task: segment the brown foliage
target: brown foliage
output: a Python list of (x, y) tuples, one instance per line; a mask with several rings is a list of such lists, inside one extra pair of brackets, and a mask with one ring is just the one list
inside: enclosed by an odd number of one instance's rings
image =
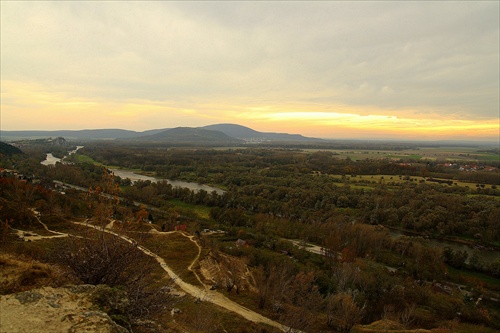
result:
[(350, 332), (353, 326), (361, 321), (363, 317), (364, 305), (360, 307), (349, 293), (338, 293), (340, 294), (333, 295), (329, 297), (327, 309), (328, 313), (328, 325), (341, 332), (346, 333)]

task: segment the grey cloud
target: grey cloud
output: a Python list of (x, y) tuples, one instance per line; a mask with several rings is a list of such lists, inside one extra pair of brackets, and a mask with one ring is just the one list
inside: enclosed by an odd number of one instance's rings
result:
[(117, 99), (142, 98), (155, 100), (238, 99), (253, 101), (282, 101), (297, 102), (318, 101), (335, 104), (370, 105), (392, 109), (425, 107), (468, 117), (498, 117), (499, 61), (499, 2), (190, 2), (78, 2), (6, 3), (2, 6), (2, 79), (28, 78), (73, 86), (83, 94)]

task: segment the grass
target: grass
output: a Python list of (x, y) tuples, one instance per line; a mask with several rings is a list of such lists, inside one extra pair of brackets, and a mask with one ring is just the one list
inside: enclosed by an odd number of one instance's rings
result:
[[(372, 188), (377, 186), (382, 183), (387, 184), (391, 183), (392, 184), (399, 185), (410, 182), (417, 184), (426, 178), (419, 176), (411, 176), (408, 180), (398, 175), (356, 175), (355, 177), (347, 176), (345, 181), (350, 187), (357, 188)], [(463, 182), (455, 180), (451, 180), (453, 183), (453, 185), (442, 184), (442, 186), (452, 186), (467, 187), (472, 190), (476, 190), (476, 183)], [(338, 181), (342, 181), (342, 175), (333, 174), (330, 176)], [(485, 188), (490, 188), (493, 186), (486, 183)], [(430, 184), (438, 184), (438, 183), (425, 181)]]
[[(67, 233), (71, 231), (74, 225), (74, 224), (59, 216), (55, 215), (42, 215), (41, 219), (43, 223), (47, 225), (49, 229), (54, 231)], [(51, 236), (54, 233), (50, 233)]]
[(490, 333), (498, 333), (497, 329), (476, 325), (464, 323), (460, 323), (454, 328), (453, 332), (456, 333), (469, 333), (473, 332)]
[(144, 245), (149, 249), (157, 254), (164, 259), (168, 266), (183, 280), (194, 285), (200, 285), (200, 284), (194, 273), (188, 270), (188, 267), (198, 254), (198, 248), (190, 239), (177, 232), (175, 233), (169, 233), (154, 235), (144, 241)]
[(15, 256), (5, 253), (0, 253), (0, 269), (2, 273), (0, 276), (0, 294), (8, 294), (18, 292), (49, 285), (55, 287), (63, 285), (73, 281), (67, 278), (68, 274), (63, 268), (58, 266), (42, 263), (25, 256)]
[(468, 270), (460, 270), (452, 267), (448, 267), (448, 271), (449, 275), (452, 279), (461, 283), (468, 284), (476, 282), (474, 281), (479, 281), (484, 284), (486, 288), (497, 291), (500, 291), (500, 279), (481, 273)]
[(402, 325), (394, 321), (388, 320), (380, 320), (367, 325), (362, 325), (354, 326), (351, 332), (356, 333), (428, 333), (470, 333), (474, 332), (489, 333), (498, 333), (498, 330), (478, 325), (463, 323), (453, 321), (441, 323), (440, 327), (431, 329), (404, 329)]
[(422, 159), (422, 157), (421, 155), (411, 154), (409, 155), (390, 155), (384, 156), (391, 159), (407, 159), (418, 160)]
[(77, 163), (89, 163), (101, 166), (105, 166), (101, 163), (96, 161), (90, 157), (89, 156), (76, 153), (72, 155), (71, 154), (71, 159), (75, 161)]
[(180, 313), (174, 315), (175, 322), (172, 322), (172, 317), (169, 312), (160, 320), (163, 322), (170, 321), (169, 326), (176, 332), (186, 332), (186, 331), (198, 333), (205, 332), (232, 332), (236, 333), (251, 332), (260, 332), (277, 333), (281, 331), (276, 328), (260, 323), (258, 324), (251, 322), (227, 310), (206, 302), (195, 303), (190, 299), (185, 299), (175, 305), (180, 309)]
[[(309, 153), (317, 151), (329, 151), (338, 155), (339, 158), (345, 158), (349, 157), (352, 160), (377, 159), (385, 158), (396, 159), (427, 160), (433, 161), (437, 160), (454, 161), (470, 161), (474, 160), (485, 161), (498, 161), (500, 156), (497, 154), (486, 152), (480, 152), (480, 147), (421, 147), (417, 149), (406, 149), (397, 151), (391, 150), (366, 150), (344, 149), (305, 149), (302, 151)], [(488, 147), (484, 149), (492, 149)]]
[(173, 199), (168, 202), (172, 204), (174, 209), (182, 210), (187, 211), (191, 213), (194, 213), (198, 218), (203, 219), (209, 219), (210, 217), (210, 207), (199, 205), (195, 205), (186, 203), (176, 199)]

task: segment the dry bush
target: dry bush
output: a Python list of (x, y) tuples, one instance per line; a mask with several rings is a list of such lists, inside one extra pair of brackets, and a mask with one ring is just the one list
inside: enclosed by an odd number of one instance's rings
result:
[(137, 261), (141, 253), (131, 244), (115, 236), (90, 228), (82, 234), (82, 237), (70, 237), (67, 241), (63, 242), (56, 254), (56, 259), (70, 267), (84, 283), (96, 285), (101, 284), (115, 285), (121, 284), (129, 279), (127, 269)]
[(72, 237), (62, 244), (56, 254), (57, 260), (69, 266), (84, 283), (96, 285), (105, 284), (114, 287), (119, 286), (127, 292), (131, 304), (126, 313), (133, 318), (137, 318), (151, 315), (160, 311), (171, 305), (173, 300), (169, 293), (169, 284), (159, 283), (151, 272), (159, 268), (158, 262), (141, 252), (137, 247), (136, 243), (132, 244), (116, 236), (89, 227), (80, 237)]

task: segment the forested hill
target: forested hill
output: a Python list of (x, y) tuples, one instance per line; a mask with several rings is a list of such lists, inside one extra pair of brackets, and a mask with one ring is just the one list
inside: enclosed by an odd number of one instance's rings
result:
[(175, 144), (190, 145), (202, 143), (206, 145), (234, 144), (238, 145), (243, 143), (250, 144), (275, 145), (279, 144), (321, 147), (328, 147), (338, 149), (386, 149), (391, 150), (406, 149), (417, 146), (422, 147), (456, 146), (463, 147), (498, 147), (498, 142), (468, 141), (420, 141), (386, 140), (348, 139), (323, 139), (308, 137), (298, 134), (270, 132), (262, 132), (237, 124), (215, 124), (201, 127), (183, 127), (156, 129), (141, 131), (118, 129), (59, 130), (55, 131), (7, 131), (1, 130), (1, 141), (14, 141), (24, 139), (36, 139), (62, 137), (68, 140), (82, 140), (86, 141), (97, 140), (118, 140), (122, 142), (143, 142), (159, 144)]
[(133, 139), (137, 141), (158, 142), (192, 143), (202, 144), (205, 143), (220, 143), (235, 144), (242, 143), (242, 140), (237, 139), (227, 135), (219, 131), (210, 130), (201, 128), (180, 127), (167, 130), (151, 135), (137, 137)]
[(202, 142), (206, 143), (221, 142), (229, 143), (256, 142), (318, 142), (324, 140), (305, 137), (299, 134), (278, 133), (270, 132), (259, 132), (247, 127), (235, 124), (215, 124), (207, 126), (195, 128), (191, 127), (185, 127), (154, 129), (140, 132), (136, 131), (120, 129), (99, 129), (77, 130), (39, 131), (2, 131), (2, 140), (8, 140), (29, 139), (38, 138), (63, 137), (68, 139), (91, 140), (114, 140), (118, 139), (122, 141), (126, 140), (156, 142), (176, 142), (191, 143)]
[(22, 151), (16, 147), (6, 143), (0, 141), (0, 156), (5, 156), (3, 155), (9, 156), (17, 154), (22, 154)]
[(2, 131), (2, 139), (9, 139), (13, 140), (20, 139), (47, 138), (52, 137), (58, 137), (82, 139), (108, 139), (127, 138), (143, 135), (138, 132), (120, 129), (89, 129), (87, 130), (65, 130), (45, 131), (41, 130), (19, 131)]
[(324, 141), (321, 139), (305, 137), (299, 134), (278, 133), (268, 132), (259, 132), (247, 127), (239, 125), (233, 124), (216, 124), (203, 127), (205, 129), (214, 130), (222, 132), (231, 137), (248, 141), (292, 141), (296, 142), (299, 141)]

